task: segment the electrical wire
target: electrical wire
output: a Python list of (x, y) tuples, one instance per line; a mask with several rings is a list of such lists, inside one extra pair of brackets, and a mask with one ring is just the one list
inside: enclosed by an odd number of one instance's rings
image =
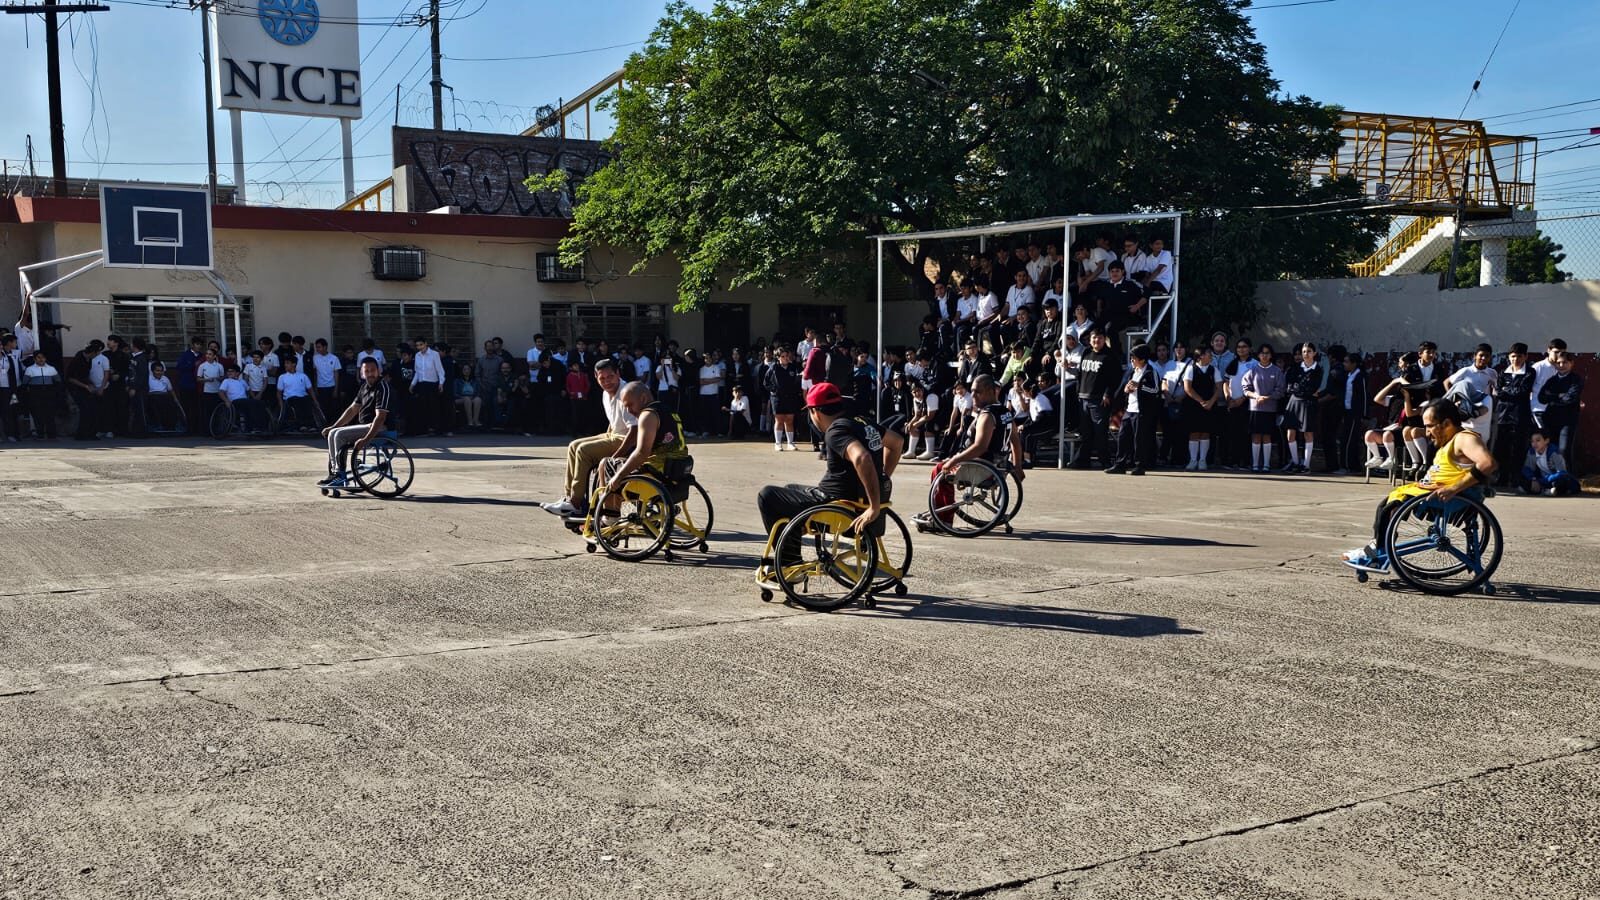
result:
[[(494, 62), (538, 60), (587, 54), (640, 45), (645, 44), (645, 39), (599, 47), (534, 55), (496, 57), (471, 57), (443, 56), (443, 58), (453, 62)], [(1332, 2), (1332, 0), (1320, 0), (1320, 2)]]
[(1516, 0), (1486, 60), (1466, 98), (1461, 109), (1456, 118), (1461, 119), (1464, 115), (1468, 106), (1480, 87), (1483, 78), (1523, 0)]

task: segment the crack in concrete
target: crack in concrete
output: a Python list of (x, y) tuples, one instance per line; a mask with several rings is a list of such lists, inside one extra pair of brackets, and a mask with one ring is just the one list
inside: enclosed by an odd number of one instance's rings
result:
[(1142, 860), (1212, 842), (1253, 835), (1273, 828), (1302, 825), (1363, 807), (1385, 803), (1412, 795), (1454, 786), (1511, 771), (1565, 761), (1600, 751), (1600, 741), (1587, 740), (1575, 749), (1483, 768), (1452, 777), (1334, 805), (1269, 821), (1220, 830), (1196, 837), (1177, 840), (1172, 843), (1032, 876), (1026, 876), (975, 888), (957, 890), (935, 889), (915, 885), (914, 889), (927, 891), (930, 900), (973, 900), (1028, 886), (1049, 879), (1059, 879), (1052, 882), (1052, 889), (1070, 888), (1080, 877), (1108, 867), (1135, 860)]

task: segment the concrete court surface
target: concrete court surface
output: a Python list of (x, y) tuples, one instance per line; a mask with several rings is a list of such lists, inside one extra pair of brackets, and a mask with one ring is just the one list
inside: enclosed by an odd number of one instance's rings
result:
[[(1352, 580), (1333, 557), (1363, 540), (1380, 486), (1316, 477), (1032, 472), (1017, 534), (969, 541), (918, 535), (911, 596), (827, 616), (760, 602), (750, 576), (762, 541), (752, 495), (767, 480), (814, 480), (822, 467), (811, 453), (775, 454), (764, 444), (700, 446), (698, 469), (718, 505), (713, 553), (630, 565), (592, 554), (533, 503), (558, 493), (563, 448), (516, 438), (416, 442), (417, 482), (409, 500), (322, 499), (311, 485), (323, 462), (309, 442), (15, 446), (0, 452), (0, 897), (667, 898), (1597, 898), (1600, 888), (1600, 509), (1593, 499), (1496, 498), (1509, 539), (1497, 597), (1434, 598)], [(897, 481), (904, 513), (920, 507), (927, 468), (910, 463)]]

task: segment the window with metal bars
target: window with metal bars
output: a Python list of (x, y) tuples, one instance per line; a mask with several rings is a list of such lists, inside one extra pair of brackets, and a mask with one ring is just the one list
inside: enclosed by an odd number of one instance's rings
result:
[[(111, 332), (129, 339), (140, 336), (157, 347), (161, 358), (169, 362), (176, 359), (188, 346), (190, 339), (197, 338), (207, 342), (216, 340), (224, 344), (231, 355), (234, 345), (232, 311), (140, 305), (156, 299), (205, 299), (201, 298), (156, 297), (131, 295), (114, 295), (112, 299), (118, 302), (111, 309)], [(252, 346), (255, 339), (252, 297), (239, 295), (239, 319), (245, 348)]]
[(335, 299), (330, 301), (332, 346), (336, 351), (347, 344), (360, 348), (364, 339), (371, 337), (378, 348), (390, 355), (401, 342), (409, 344), (419, 336), (436, 343), (446, 343), (457, 353), (465, 349), (469, 354), (476, 347), (472, 303), (464, 301), (407, 301)]
[(663, 304), (632, 304), (628, 303), (596, 304), (542, 303), (541, 308), (541, 330), (549, 342), (559, 338), (571, 346), (577, 338), (583, 338), (592, 344), (604, 339), (614, 349), (620, 344), (650, 346), (657, 336), (668, 338), (667, 307)]

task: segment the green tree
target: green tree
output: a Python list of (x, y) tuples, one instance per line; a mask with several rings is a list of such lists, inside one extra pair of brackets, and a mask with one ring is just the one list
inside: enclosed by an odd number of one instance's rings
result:
[[(1558, 267), (1567, 258), (1562, 246), (1540, 232), (1536, 231), (1533, 236), (1509, 238), (1507, 242), (1507, 284), (1559, 283), (1568, 280), (1572, 274)], [(1481, 252), (1481, 242), (1463, 242), (1456, 272), (1456, 285), (1460, 289), (1479, 285)], [(1449, 253), (1445, 252), (1426, 267), (1425, 272), (1442, 273), (1448, 270)]]
[[(604, 243), (632, 248), (645, 260), (669, 255), (683, 264), (678, 306), (693, 309), (721, 287), (799, 279), (825, 293), (864, 292), (871, 276), (866, 236), (1086, 211), (1185, 209), (1181, 267), (1188, 327), (1253, 320), (1256, 279), (1332, 274), (1372, 249), (1382, 222), (1334, 211), (1359, 194), (1351, 182), (1311, 180), (1301, 162), (1328, 155), (1338, 146), (1334, 111), (1301, 97), (1283, 97), (1238, 0), (726, 0), (707, 12), (672, 4), (644, 50), (630, 59), (615, 105), (617, 127), (609, 146), (616, 160), (581, 186), (568, 256)], [(926, 264), (949, 271), (961, 248), (924, 241), (911, 259), (889, 255), (907, 277), (927, 290)], [(1315, 216), (1252, 208), (1317, 203)]]

